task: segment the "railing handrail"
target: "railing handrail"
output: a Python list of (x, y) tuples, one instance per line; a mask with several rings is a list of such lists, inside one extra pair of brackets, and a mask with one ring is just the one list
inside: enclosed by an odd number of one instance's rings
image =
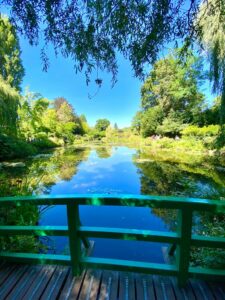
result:
[(225, 200), (215, 200), (200, 198), (195, 198), (172, 196), (143, 195), (127, 194), (74, 194), (70, 195), (46, 195), (24, 196), (16, 196), (0, 197), (0, 205), (5, 205), (14, 203), (18, 205), (24, 203), (31, 203), (35, 205), (66, 205), (72, 201), (79, 205), (92, 205), (99, 206), (103, 205), (130, 206), (145, 206), (165, 208), (173, 208), (177, 209), (184, 208), (189, 208), (192, 210), (198, 210), (220, 212), (225, 212)]
[[(191, 246), (204, 247), (225, 248), (225, 238), (197, 235), (192, 235), (192, 223), (193, 211), (209, 211), (215, 213), (225, 213), (225, 201), (221, 200), (215, 200), (192, 198), (168, 196), (113, 194), (78, 194), (74, 195), (52, 195), (32, 196), (0, 197), (0, 206), (10, 205), (14, 205), (18, 206), (29, 203), (35, 205), (66, 205), (68, 226), (0, 226), (0, 236), (19, 235), (26, 235), (33, 234), (37, 236), (48, 235), (53, 235), (69, 236), (70, 256), (62, 255), (0, 252), (0, 258), (14, 261), (40, 263), (71, 264), (74, 275), (78, 274), (83, 267), (114, 269), (120, 270), (131, 271), (178, 276), (178, 283), (183, 286), (189, 277), (225, 276), (225, 270), (206, 269), (202, 268), (189, 266)], [(79, 205), (91, 205), (98, 206), (105, 205), (128, 206), (174, 209), (178, 209), (178, 225), (177, 232), (165, 232), (146, 230), (116, 228), (94, 227), (83, 226), (80, 224), (79, 211)], [(87, 257), (82, 256), (81, 247), (81, 240), (87, 248), (88, 246), (88, 237), (103, 238), (113, 238), (127, 240), (131, 239), (141, 241), (164, 242), (177, 245), (176, 258), (176, 265), (148, 263), (134, 261)], [(173, 246), (171, 252), (174, 252), (175, 248)]]

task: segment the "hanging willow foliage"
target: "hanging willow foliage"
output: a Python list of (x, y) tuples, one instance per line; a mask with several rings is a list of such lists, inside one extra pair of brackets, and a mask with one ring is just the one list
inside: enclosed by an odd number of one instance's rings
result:
[(18, 92), (13, 88), (0, 76), (0, 133), (2, 133), (10, 135), (16, 135), (17, 130), (16, 129), (18, 115), (17, 112), (17, 108), (18, 110), (20, 96)]
[(213, 83), (213, 91), (216, 93), (221, 94), (221, 124), (225, 124), (225, 2), (218, 0), (207, 0), (209, 1), (204, 1), (200, 7), (199, 13), (197, 19), (198, 33), (198, 37), (200, 42), (206, 51), (210, 65), (210, 72), (211, 80)]

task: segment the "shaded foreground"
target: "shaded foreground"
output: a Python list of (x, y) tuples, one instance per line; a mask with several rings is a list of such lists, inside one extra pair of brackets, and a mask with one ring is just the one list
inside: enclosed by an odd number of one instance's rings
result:
[(2, 263), (0, 266), (0, 299), (30, 299), (75, 299), (118, 300), (129, 299), (129, 300), (168, 299), (173, 300), (194, 299), (217, 300), (225, 299), (225, 287), (224, 283), (208, 282), (189, 280), (185, 288), (179, 288), (175, 278), (162, 276), (150, 275), (145, 275), (130, 273), (108, 271), (96, 270), (84, 270), (81, 276), (73, 278), (69, 267), (55, 266), (25, 265)]

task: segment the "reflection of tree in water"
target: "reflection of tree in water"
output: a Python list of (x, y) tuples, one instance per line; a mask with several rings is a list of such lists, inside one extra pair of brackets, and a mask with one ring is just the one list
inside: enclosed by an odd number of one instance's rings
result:
[[(134, 156), (134, 163), (137, 167), (140, 175), (141, 185), (141, 190), (142, 194), (174, 195), (178, 195), (192, 197), (199, 197), (203, 198), (205, 197), (215, 199), (213, 198), (223, 197), (225, 190), (225, 181), (224, 172), (217, 170), (215, 166), (202, 166), (196, 165), (196, 166), (184, 164), (177, 164), (159, 161), (146, 161), (146, 154), (139, 153)], [(144, 156), (145, 160), (139, 163), (141, 157)]]
[[(147, 161), (145, 153), (143, 157), (139, 152), (134, 158), (134, 162), (137, 167), (140, 175), (141, 189), (142, 194), (176, 195), (191, 197), (197, 197), (215, 199), (220, 199), (224, 202), (225, 188), (225, 181), (224, 172), (211, 165), (202, 165), (174, 164), (166, 162), (152, 161)], [(202, 212), (194, 215), (193, 222), (193, 231), (196, 233), (208, 235), (225, 236), (225, 218), (224, 214), (220, 215), (216, 215)], [(205, 248), (197, 249), (193, 249), (191, 258), (194, 265), (198, 265), (212, 267), (221, 268), (225, 268), (225, 250), (221, 249), (209, 249)], [(170, 230), (176, 230), (177, 224), (177, 214), (176, 210), (156, 209), (152, 208), (152, 212), (163, 220), (168, 226)]]
[(27, 161), (25, 167), (9, 167), (3, 169), (0, 175), (0, 192), (2, 196), (10, 195), (11, 196), (19, 195), (42, 194), (46, 194), (50, 192), (52, 186), (61, 180), (70, 180), (76, 173), (78, 165), (83, 161), (87, 160), (90, 152), (90, 148), (84, 148), (76, 149), (70, 148), (72, 149), (58, 149), (51, 154), (47, 155), (41, 155)]
[[(53, 153), (46, 155), (40, 155), (33, 158), (26, 162), (24, 167), (3, 167), (0, 174), (0, 190), (1, 196), (9, 196), (39, 194), (48, 194), (50, 191), (52, 186), (61, 180), (70, 180), (76, 173), (78, 165), (83, 161), (87, 160), (90, 152), (90, 148), (77, 149), (70, 148), (66, 149), (56, 149)], [(17, 225), (33, 225), (37, 224), (40, 216), (40, 208), (35, 206), (25, 204), (16, 208), (5, 208), (0, 207), (0, 224)], [(34, 236), (30, 236), (28, 237), (16, 237), (0, 239), (0, 249), (7, 248), (8, 250), (13, 249), (14, 251), (19, 250), (28, 252), (38, 250), (40, 245)]]
[(112, 153), (112, 147), (96, 147), (96, 153), (99, 159), (100, 158), (107, 158), (111, 157)]

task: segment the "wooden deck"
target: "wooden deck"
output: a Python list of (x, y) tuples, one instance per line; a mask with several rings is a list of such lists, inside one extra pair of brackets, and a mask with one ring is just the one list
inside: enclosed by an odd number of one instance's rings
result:
[(26, 265), (5, 263), (0, 266), (0, 299), (15, 300), (23, 299), (24, 300), (41, 299), (45, 300), (54, 299), (64, 300), (68, 299), (87, 300), (91, 299), (106, 300), (177, 300), (225, 300), (225, 283), (216, 283), (190, 280), (185, 288), (181, 289), (177, 286), (175, 278), (159, 276), (144, 275), (111, 271), (91, 270), (84, 271), (80, 277), (72, 278), (70, 267), (54, 266)]

